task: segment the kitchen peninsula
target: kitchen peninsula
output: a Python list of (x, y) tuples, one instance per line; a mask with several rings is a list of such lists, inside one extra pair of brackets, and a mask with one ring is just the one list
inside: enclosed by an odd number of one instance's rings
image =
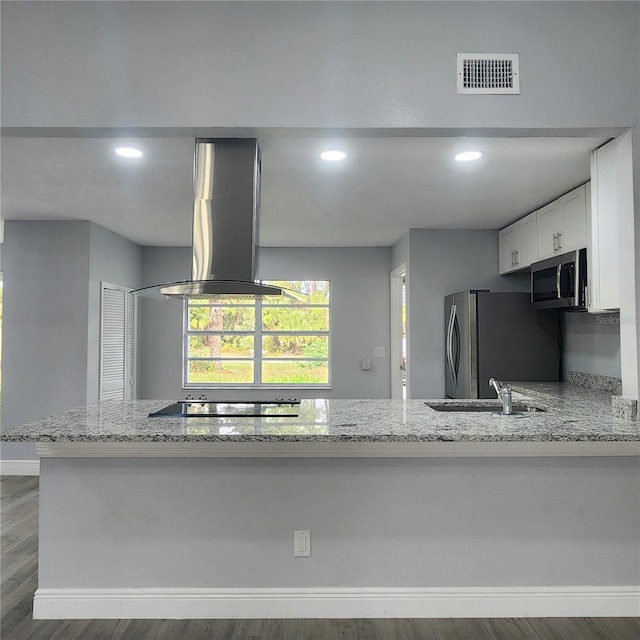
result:
[[(163, 407), (167, 401), (112, 402), (77, 409), (2, 434), (3, 441), (35, 441), (41, 458), (39, 587), (35, 597), (34, 616), (43, 618), (264, 617), (408, 617), (534, 615), (640, 615), (640, 423), (611, 416), (611, 394), (557, 385), (520, 402), (539, 410), (514, 416), (436, 411), (422, 400), (302, 400), (298, 417), (238, 418), (149, 418), (148, 414)], [(293, 531), (311, 531), (311, 557), (293, 557)]]

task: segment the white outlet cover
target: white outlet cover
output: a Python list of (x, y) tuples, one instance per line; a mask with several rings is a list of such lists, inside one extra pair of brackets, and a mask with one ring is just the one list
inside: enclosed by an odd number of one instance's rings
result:
[(294, 530), (294, 557), (310, 557), (311, 548), (310, 537), (310, 530)]
[(386, 356), (386, 352), (385, 347), (375, 347), (374, 352), (375, 357), (380, 358), (382, 358)]

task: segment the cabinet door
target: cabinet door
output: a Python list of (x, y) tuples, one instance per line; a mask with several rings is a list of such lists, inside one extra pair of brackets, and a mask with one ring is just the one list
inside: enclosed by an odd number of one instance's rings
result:
[(517, 267), (520, 269), (528, 267), (534, 262), (538, 261), (538, 239), (537, 216), (535, 212), (518, 221), (518, 244), (516, 258)]
[(517, 269), (516, 262), (516, 253), (518, 249), (518, 231), (517, 224), (513, 224), (499, 232), (499, 273), (502, 274), (508, 273)]
[[(591, 160), (591, 219), (589, 244), (587, 253), (588, 259), (589, 301), (588, 308), (590, 312), (620, 309), (620, 284), (618, 222), (619, 215), (618, 164), (618, 143), (617, 138), (592, 153)], [(631, 162), (630, 157), (627, 162)]]
[(560, 252), (558, 248), (558, 233), (562, 233), (562, 214), (558, 206), (558, 201), (555, 201), (537, 211), (538, 239), (539, 259), (541, 260), (552, 257)]
[(558, 198), (558, 208), (562, 217), (562, 228), (558, 244), (559, 248), (559, 253), (564, 253), (569, 251), (583, 248), (587, 246), (586, 231), (586, 206), (585, 187), (584, 185)]

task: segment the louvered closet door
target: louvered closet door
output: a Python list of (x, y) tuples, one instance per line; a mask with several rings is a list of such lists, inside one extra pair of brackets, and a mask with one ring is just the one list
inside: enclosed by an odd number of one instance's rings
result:
[(136, 363), (135, 359), (136, 345), (136, 299), (129, 289), (103, 283), (102, 288), (101, 314), (100, 386), (99, 395), (100, 400), (116, 399), (121, 400), (128, 400), (136, 398), (135, 379)]
[(126, 298), (125, 359), (125, 399), (130, 400), (135, 399), (136, 395), (135, 382), (136, 362), (135, 358), (136, 348), (136, 296), (127, 291)]
[(126, 359), (126, 309), (127, 295), (125, 290), (112, 288), (104, 286), (102, 290), (101, 335), (100, 386), (100, 400), (118, 399), (122, 401), (125, 397)]

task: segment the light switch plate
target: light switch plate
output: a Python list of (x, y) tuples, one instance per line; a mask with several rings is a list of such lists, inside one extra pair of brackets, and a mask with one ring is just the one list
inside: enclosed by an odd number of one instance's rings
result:
[(386, 356), (386, 352), (385, 347), (375, 347), (374, 352), (375, 357), (380, 358), (384, 357)]

